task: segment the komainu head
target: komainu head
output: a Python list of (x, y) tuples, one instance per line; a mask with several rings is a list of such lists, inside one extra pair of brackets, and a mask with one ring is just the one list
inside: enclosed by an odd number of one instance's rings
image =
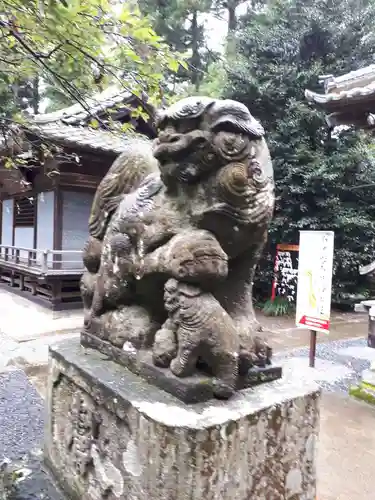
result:
[(158, 137), (154, 143), (154, 155), (158, 161), (163, 180), (167, 185), (176, 182), (194, 183), (225, 165), (235, 162), (245, 163), (257, 154), (267, 157), (267, 161), (263, 162), (266, 176), (272, 178), (272, 167), (269, 160), (268, 149), (264, 140), (264, 130), (260, 123), (254, 118), (246, 106), (236, 101), (215, 99), (207, 97), (189, 97), (179, 101), (165, 110), (160, 111), (157, 116), (156, 124), (158, 129)]

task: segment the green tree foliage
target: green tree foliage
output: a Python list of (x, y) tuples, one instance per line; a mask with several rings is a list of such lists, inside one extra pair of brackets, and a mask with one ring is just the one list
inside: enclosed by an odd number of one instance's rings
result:
[(207, 51), (205, 35), (204, 20), (204, 14), (210, 13), (212, 6), (212, 0), (157, 0), (139, 0), (139, 4), (141, 11), (150, 16), (153, 22), (153, 27), (158, 34), (163, 37), (170, 46), (172, 50), (187, 54), (187, 68), (181, 67), (176, 75), (173, 75), (173, 83), (188, 82), (192, 84), (195, 90), (198, 90), (205, 74), (205, 71), (214, 54)]
[[(157, 98), (160, 93), (160, 88), (165, 70), (179, 70), (179, 57), (177, 53), (172, 54), (169, 48), (151, 27), (147, 18), (141, 14), (134, 2), (114, 2), (109, 0), (0, 0), (0, 95), (2, 99), (1, 110), (3, 116), (8, 116), (19, 107), (20, 101), (15, 98), (26, 87), (38, 77), (63, 93), (65, 100), (72, 102), (79, 102), (84, 106), (84, 96), (114, 83), (138, 95), (145, 91), (152, 98)], [(35, 87), (29, 91), (35, 96)], [(20, 97), (27, 100), (31, 95)]]
[(323, 113), (310, 107), (303, 96), (305, 88), (323, 92), (318, 77), (324, 74), (340, 75), (374, 62), (373, 28), (375, 20), (375, 5), (373, 1), (359, 0), (285, 0), (271, 2), (267, 9), (242, 19), (240, 28), (236, 34), (236, 59), (227, 64), (228, 80), (224, 95), (245, 103), (265, 127), (274, 162), (277, 200), (275, 217), (270, 231), (268, 251), (259, 273), (258, 287), (264, 295), (269, 294), (272, 277), (273, 260), (276, 243), (297, 243), (299, 230), (322, 229), (335, 230), (334, 294), (337, 300), (344, 300), (348, 294), (360, 291), (361, 284), (357, 267), (375, 257), (375, 208), (373, 190), (375, 183), (375, 160), (369, 136), (351, 129), (332, 134), (327, 129)]

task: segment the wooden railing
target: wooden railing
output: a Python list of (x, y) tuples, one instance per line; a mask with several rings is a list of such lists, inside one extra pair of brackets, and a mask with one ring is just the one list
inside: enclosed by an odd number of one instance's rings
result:
[(82, 251), (72, 250), (52, 250), (48, 249), (44, 250), (2, 245), (0, 245), (0, 265), (10, 268), (27, 271), (37, 274), (47, 275), (76, 274), (83, 272)]

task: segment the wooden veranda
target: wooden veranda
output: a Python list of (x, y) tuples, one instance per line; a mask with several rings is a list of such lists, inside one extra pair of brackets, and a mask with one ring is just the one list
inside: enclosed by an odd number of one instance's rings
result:
[(11, 286), (14, 291), (26, 293), (37, 302), (47, 305), (54, 309), (62, 309), (66, 307), (71, 307), (75, 304), (80, 307), (79, 281), (83, 271), (82, 256), (82, 251), (66, 250), (55, 250), (47, 249), (43, 250), (37, 249), (0, 245), (0, 281)]

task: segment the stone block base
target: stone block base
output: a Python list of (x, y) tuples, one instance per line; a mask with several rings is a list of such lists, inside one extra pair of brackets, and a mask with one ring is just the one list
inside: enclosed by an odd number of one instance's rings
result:
[[(214, 398), (213, 378), (198, 372), (192, 376), (180, 378), (172, 374), (170, 370), (158, 367), (153, 363), (151, 350), (140, 350), (138, 351), (131, 347), (125, 350), (114, 346), (108, 342), (85, 332), (81, 332), (81, 345), (87, 348), (92, 348), (111, 358), (148, 382), (173, 395), (185, 403), (199, 403), (208, 401)], [(280, 379), (282, 375), (282, 370), (280, 366), (273, 366), (268, 365), (263, 367), (253, 367), (249, 369), (246, 374), (238, 377), (238, 382), (237, 389), (241, 389), (253, 387), (268, 382)]]
[(315, 450), (319, 421), (319, 391), (316, 386), (306, 387), (295, 377), (296, 382), (280, 380), (252, 389), (240, 391), (229, 401), (213, 401), (188, 405), (111, 361), (99, 352), (81, 347), (78, 340), (70, 340), (51, 349), (49, 368), (48, 409), (45, 446), (45, 459), (64, 491), (74, 500), (130, 499), (136, 500), (316, 500)]

